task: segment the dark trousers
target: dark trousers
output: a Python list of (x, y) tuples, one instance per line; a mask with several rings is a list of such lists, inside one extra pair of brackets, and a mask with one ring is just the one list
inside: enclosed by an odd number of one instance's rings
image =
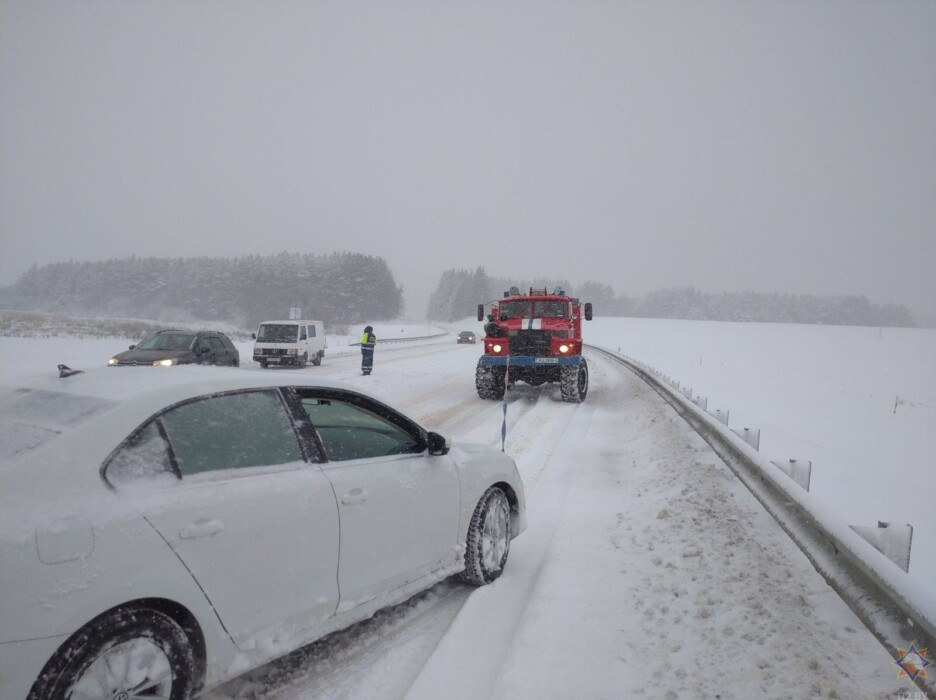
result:
[(373, 362), (374, 348), (362, 348), (362, 362), (361, 369), (364, 374), (370, 374), (373, 366)]

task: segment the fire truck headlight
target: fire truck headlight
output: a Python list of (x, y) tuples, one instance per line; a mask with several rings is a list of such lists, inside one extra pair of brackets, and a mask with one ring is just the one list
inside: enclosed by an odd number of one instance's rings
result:
[(565, 344), (563, 344), (559, 346), (559, 352), (563, 354), (564, 354), (568, 353), (570, 349), (569, 345)]
[(491, 346), (492, 351), (495, 353), (500, 353), (502, 350), (502, 346), (499, 344), (495, 344)]

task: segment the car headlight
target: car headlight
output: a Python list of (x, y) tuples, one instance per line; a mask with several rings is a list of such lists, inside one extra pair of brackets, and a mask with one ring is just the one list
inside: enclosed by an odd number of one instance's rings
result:
[(177, 365), (178, 361), (174, 358), (166, 359), (160, 360), (153, 362), (153, 366), (167, 366), (165, 367)]
[(570, 348), (567, 344), (563, 344), (558, 347), (560, 354), (565, 354), (569, 352)]
[(110, 358), (108, 361), (108, 366), (114, 366), (118, 365), (118, 360), (115, 358)]
[(502, 352), (502, 346), (499, 344), (494, 344), (492, 347), (493, 352), (498, 353)]

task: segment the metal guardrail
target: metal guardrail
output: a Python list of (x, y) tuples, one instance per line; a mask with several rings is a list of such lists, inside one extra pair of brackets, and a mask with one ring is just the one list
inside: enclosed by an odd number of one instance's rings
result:
[[(932, 592), (911, 580), (888, 559), (845, 525), (832, 519), (819, 508), (815, 496), (800, 491), (793, 480), (762, 457), (742, 439), (671, 386), (663, 377), (633, 361), (603, 348), (586, 344), (587, 349), (598, 352), (626, 366), (658, 393), (712, 448), (791, 538), (817, 570), (897, 662), (901, 658), (898, 649), (905, 649), (912, 643), (919, 649), (936, 649), (936, 623), (924, 611), (933, 608)], [(921, 674), (916, 677), (915, 686), (931, 698), (936, 697), (936, 681)]]
[[(404, 338), (377, 338), (377, 346), (390, 343), (401, 343), (425, 340), (430, 340), (436, 338), (443, 337), (450, 334), (448, 331), (422, 336), (412, 336)], [(354, 343), (349, 343), (348, 347), (360, 346), (361, 342), (356, 342)]]

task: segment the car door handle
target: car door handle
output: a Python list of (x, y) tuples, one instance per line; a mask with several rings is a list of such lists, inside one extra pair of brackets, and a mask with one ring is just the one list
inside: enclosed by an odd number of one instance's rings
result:
[(343, 495), (341, 500), (343, 504), (354, 504), (364, 502), (368, 496), (367, 490), (359, 488), (355, 488)]
[(200, 519), (181, 529), (179, 535), (181, 539), (192, 539), (211, 536), (223, 531), (223, 523), (217, 520), (211, 519)]

